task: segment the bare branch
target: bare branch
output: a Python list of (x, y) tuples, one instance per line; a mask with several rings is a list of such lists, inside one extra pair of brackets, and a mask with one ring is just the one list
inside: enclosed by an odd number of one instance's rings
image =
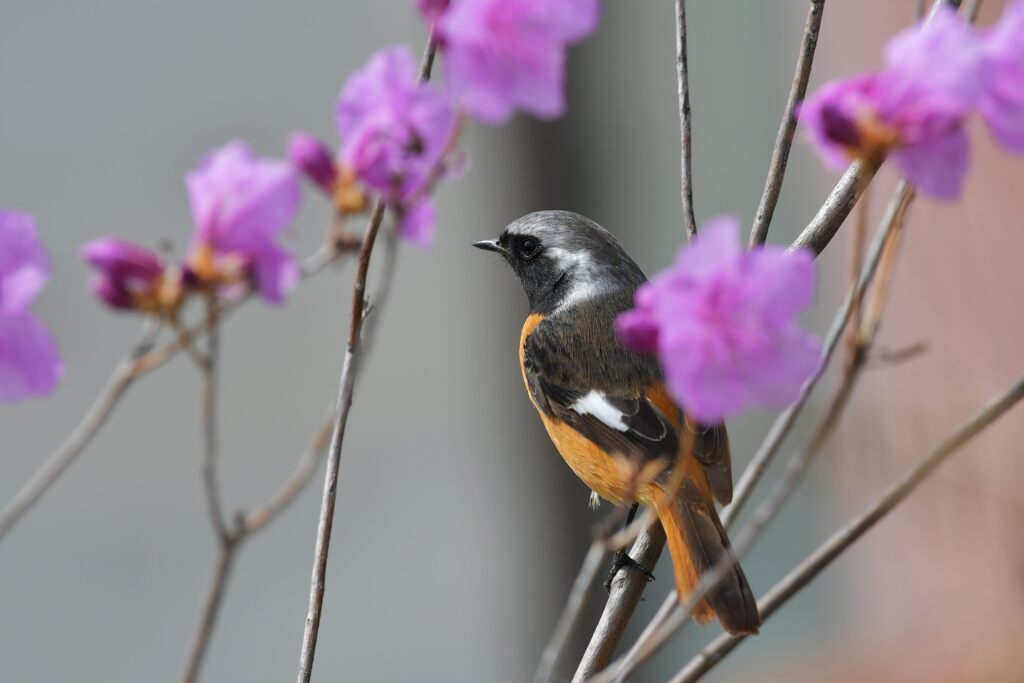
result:
[[(647, 577), (638, 572), (620, 572), (620, 577), (614, 582), (605, 608), (573, 679), (573, 683), (581, 683), (608, 665), (640, 600), (648, 582)], [(632, 547), (629, 556), (649, 571), (653, 570), (662, 551), (666, 539), (661, 524), (655, 524), (640, 535)]]
[(691, 113), (688, 78), (687, 41), (686, 35), (685, 0), (675, 0), (676, 20), (677, 75), (681, 144), (681, 195), (684, 223), (688, 238), (693, 238), (697, 232), (693, 203), (691, 156)]
[(819, 255), (835, 235), (851, 211), (857, 200), (877, 171), (877, 166), (873, 167), (860, 161), (854, 161), (848, 168), (815, 216), (792, 244), (791, 248), (806, 248)]
[[(334, 513), (341, 452), (351, 404), (362, 344), (362, 332), (365, 319), (364, 312), (366, 304), (365, 293), (371, 256), (385, 211), (385, 203), (379, 199), (372, 212), (359, 254), (353, 293), (351, 316), (347, 347), (341, 373), (333, 433), (328, 452), (328, 461), (317, 531), (308, 610), (304, 630), (297, 679), (298, 683), (310, 683), (324, 598), (326, 572)], [(435, 37), (430, 35), (421, 64), (420, 81), (428, 81), (437, 47)]]
[(795, 116), (795, 106), (804, 99), (810, 75), (824, 8), (824, 0), (811, 0), (793, 81), (777, 135), (771, 158), (769, 171), (751, 231), (749, 242), (751, 247), (763, 244), (766, 240), (772, 218), (778, 202), (797, 123)]
[[(863, 535), (901, 503), (955, 452), (998, 419), (1024, 397), (1024, 376), (1014, 385), (961, 425), (932, 449), (881, 497), (859, 516), (832, 536), (769, 591), (758, 603), (763, 621), (768, 619)], [(672, 679), (672, 683), (688, 683), (696, 680), (712, 668), (746, 638), (724, 635), (715, 640), (693, 659)]]
[(159, 330), (160, 324), (154, 320), (147, 320), (144, 324), (140, 339), (117, 365), (103, 389), (79, 423), (63, 443), (20, 490), (0, 514), (0, 540), (58, 478), (84, 449), (104, 424), (129, 387), (142, 373), (139, 368), (140, 359), (148, 352)]
[(221, 544), (227, 543), (230, 535), (224, 515), (217, 473), (218, 444), (216, 422), (216, 377), (219, 348), (219, 336), (216, 303), (213, 296), (208, 296), (205, 329), (207, 341), (207, 350), (200, 367), (203, 380), (202, 414), (203, 442), (202, 478), (208, 512), (212, 526)]
[(239, 538), (219, 543), (218, 555), (213, 577), (202, 604), (199, 624), (193, 635), (188, 651), (185, 668), (181, 678), (181, 683), (192, 683), (196, 681), (210, 641), (237, 551)]

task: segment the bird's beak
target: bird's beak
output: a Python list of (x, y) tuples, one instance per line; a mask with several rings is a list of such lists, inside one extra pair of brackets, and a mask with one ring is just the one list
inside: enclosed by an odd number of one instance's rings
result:
[(498, 244), (497, 240), (482, 240), (472, 244), (472, 246), (482, 250), (495, 252), (505, 256), (507, 255), (506, 250)]

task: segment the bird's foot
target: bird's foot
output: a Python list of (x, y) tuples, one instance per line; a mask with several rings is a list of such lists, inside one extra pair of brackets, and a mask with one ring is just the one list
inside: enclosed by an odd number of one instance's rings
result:
[(625, 550), (619, 550), (613, 555), (611, 568), (603, 586), (607, 593), (610, 593), (613, 580), (620, 569), (627, 568), (636, 569), (646, 576), (648, 581), (656, 580), (653, 573), (641, 564), (629, 556)]

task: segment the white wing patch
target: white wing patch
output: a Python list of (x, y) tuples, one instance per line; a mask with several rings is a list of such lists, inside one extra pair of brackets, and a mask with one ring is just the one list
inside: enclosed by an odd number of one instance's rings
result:
[(604, 394), (592, 389), (590, 392), (578, 399), (571, 405), (571, 409), (580, 414), (588, 414), (593, 416), (610, 427), (622, 432), (628, 431), (629, 427), (625, 424), (622, 412), (607, 401)]

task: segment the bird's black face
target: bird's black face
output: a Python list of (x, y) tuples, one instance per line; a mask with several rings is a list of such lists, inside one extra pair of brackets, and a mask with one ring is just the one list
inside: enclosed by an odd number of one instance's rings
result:
[(527, 215), (510, 224), (497, 239), (474, 243), (474, 247), (502, 254), (522, 284), (533, 312), (548, 314), (571, 303), (591, 298), (601, 292), (623, 288), (634, 289), (645, 278), (609, 233), (592, 221), (576, 214), (560, 211), (546, 211)]

